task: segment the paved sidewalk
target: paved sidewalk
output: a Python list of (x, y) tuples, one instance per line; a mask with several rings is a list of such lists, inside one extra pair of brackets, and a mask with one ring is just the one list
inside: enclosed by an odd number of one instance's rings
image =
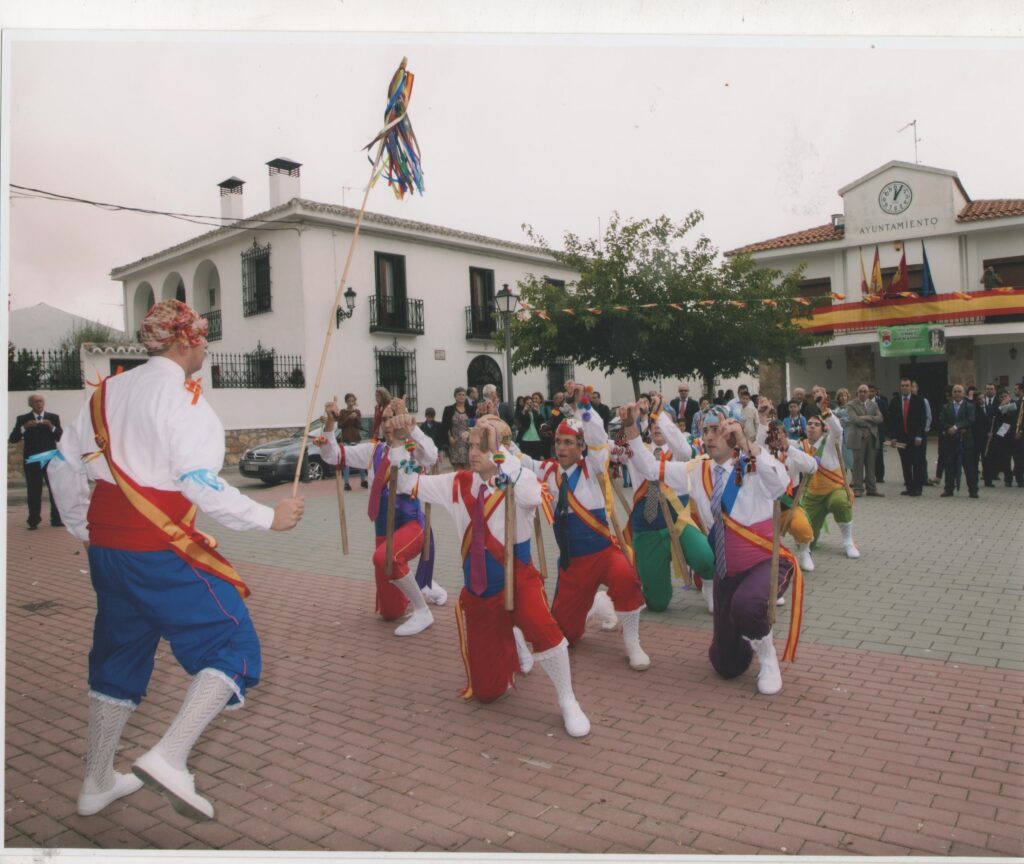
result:
[[(241, 535), (207, 524), (254, 590), (249, 604), (264, 646), (264, 679), (242, 711), (219, 716), (190, 759), (199, 789), (216, 803), (217, 822), (195, 823), (176, 815), (159, 797), (144, 789), (95, 817), (79, 818), (73, 808), (83, 773), (88, 702), (85, 672), (94, 604), (83, 551), (65, 531), (24, 531), (24, 505), (8, 508), (6, 846), (213, 850), (729, 854), (1020, 856), (1024, 851), (1021, 725), (1024, 655), (1020, 626), (1024, 489), (982, 489), (982, 499), (900, 498), (894, 481), (882, 486), (889, 498), (859, 500), (854, 511), (861, 561), (844, 559), (836, 530), (825, 536), (807, 585), (806, 624), (796, 663), (784, 669), (785, 690), (772, 698), (757, 695), (752, 671), (731, 682), (716, 677), (706, 660), (710, 621), (698, 593), (678, 590), (668, 612), (643, 616), (642, 639), (654, 665), (642, 675), (628, 669), (618, 633), (590, 632), (572, 656), (575, 690), (594, 727), (588, 739), (566, 737), (551, 686), (539, 669), (521, 680), (515, 692), (488, 707), (458, 699), (464, 679), (451, 604), (434, 610), (436, 625), (416, 638), (400, 641), (374, 614), (365, 490), (347, 495), (351, 555), (340, 553), (333, 480), (304, 486), (308, 516), (296, 532)], [(149, 695), (127, 726), (116, 764), (122, 771), (160, 736), (179, 705), (187, 680), (163, 643)], [(453, 595), (459, 583), (454, 531), (439, 512), (437, 577)], [(245, 490), (270, 503), (288, 492), (256, 486)], [(553, 575), (555, 546), (549, 531), (546, 547)]]

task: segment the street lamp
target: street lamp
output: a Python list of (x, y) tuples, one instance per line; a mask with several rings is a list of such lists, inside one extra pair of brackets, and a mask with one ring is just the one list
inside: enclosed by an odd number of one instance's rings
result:
[(510, 405), (514, 404), (511, 357), (511, 320), (517, 309), (519, 297), (511, 291), (507, 282), (495, 296), (494, 305), (502, 320), (505, 334), (506, 374), (507, 386), (504, 400)]
[(356, 292), (349, 286), (344, 295), (347, 311), (339, 305), (336, 310), (336, 329), (340, 329), (341, 322), (351, 317), (354, 311), (355, 305)]

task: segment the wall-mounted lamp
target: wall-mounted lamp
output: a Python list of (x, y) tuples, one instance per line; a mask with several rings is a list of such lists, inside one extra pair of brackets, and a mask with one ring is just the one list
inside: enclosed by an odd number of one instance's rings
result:
[(825, 361), (825, 366), (827, 370), (831, 370), (833, 366), (833, 361), (831, 357), (827, 357)]
[(356, 292), (349, 286), (344, 295), (346, 308), (344, 309), (339, 305), (336, 310), (336, 329), (340, 329), (341, 322), (351, 317), (354, 311), (355, 305)]
[(1018, 354), (1018, 350), (1015, 346), (1011, 346), (1009, 350), (1009, 355), (1011, 360), (1016, 360)]

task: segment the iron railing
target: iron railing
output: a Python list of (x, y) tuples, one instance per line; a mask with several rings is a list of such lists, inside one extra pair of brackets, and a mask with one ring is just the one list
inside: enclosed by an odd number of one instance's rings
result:
[(465, 307), (466, 327), (466, 339), (493, 339), (499, 327), (497, 316), (493, 310), (485, 307), (471, 305)]
[(423, 335), (424, 331), (424, 313), (422, 300), (398, 298), (392, 295), (374, 295), (369, 298), (370, 308), (370, 332), (388, 332)]
[(270, 260), (271, 245), (269, 241), (265, 246), (260, 247), (254, 238), (252, 247), (241, 253), (242, 263), (242, 278), (243, 312), (244, 317), (272, 311)]
[(274, 349), (264, 349), (259, 343), (254, 351), (242, 354), (231, 354), (215, 353), (210, 355), (212, 386), (218, 388), (269, 389), (274, 388), (301, 388), (305, 386), (303, 362), (301, 356), (277, 354)]
[(17, 350), (9, 344), (8, 387), (9, 391), (56, 390), (69, 390), (84, 389), (81, 358), (78, 351), (47, 350), (43, 351)]
[(202, 317), (208, 321), (208, 326), (207, 341), (209, 342), (222, 340), (222, 314), (221, 310), (214, 310), (206, 313), (202, 313)]

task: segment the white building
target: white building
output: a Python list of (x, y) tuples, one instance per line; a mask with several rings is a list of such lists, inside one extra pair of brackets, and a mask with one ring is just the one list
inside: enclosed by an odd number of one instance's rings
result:
[[(900, 376), (916, 378), (934, 406), (944, 401), (947, 384), (1009, 384), (1021, 378), (1024, 367), (1024, 247), (1024, 199), (971, 200), (955, 172), (895, 160), (839, 189), (843, 212), (834, 215), (827, 224), (748, 245), (728, 253), (747, 252), (760, 264), (786, 272), (804, 264), (804, 297), (833, 294), (846, 295), (817, 310), (808, 327), (831, 336), (828, 342), (805, 352), (804, 365), (789, 363), (785, 370), (761, 368), (762, 389), (773, 392), (821, 384), (832, 390), (875, 381), (885, 395), (897, 390)], [(945, 329), (945, 356), (882, 357), (879, 348), (880, 328), (902, 323), (932, 323)], [(862, 265), (869, 281), (876, 247), (886, 288), (905, 254), (912, 297), (865, 302), (861, 284)], [(936, 296), (920, 298), (925, 251)], [(986, 290), (982, 276), (991, 265), (1001, 281), (999, 290)]]
[[(494, 340), (493, 297), (503, 284), (514, 287), (528, 273), (566, 282), (576, 277), (537, 247), (366, 212), (347, 281), (357, 294), (353, 317), (336, 325), (334, 301), (357, 218), (356, 209), (301, 199), (299, 164), (285, 158), (270, 161), (270, 210), (242, 220), (243, 181), (233, 177), (219, 184), (225, 226), (111, 271), (113, 278), (123, 283), (126, 332), (134, 333), (155, 301), (178, 297), (208, 317), (210, 324), (208, 360), (202, 372), (204, 391), (230, 430), (242, 430), (247, 441), (272, 429), (303, 426), (327, 330), (334, 330), (317, 402), (354, 392), (364, 413), (372, 411), (374, 388), (383, 385), (397, 395), (404, 393), (419, 416), (430, 406), (440, 415), (457, 385), (494, 383), (504, 392), (505, 353)], [(513, 387), (516, 397), (539, 389), (546, 395), (574, 372), (570, 367), (516, 373)], [(581, 371), (595, 386), (604, 387), (608, 379)]]

